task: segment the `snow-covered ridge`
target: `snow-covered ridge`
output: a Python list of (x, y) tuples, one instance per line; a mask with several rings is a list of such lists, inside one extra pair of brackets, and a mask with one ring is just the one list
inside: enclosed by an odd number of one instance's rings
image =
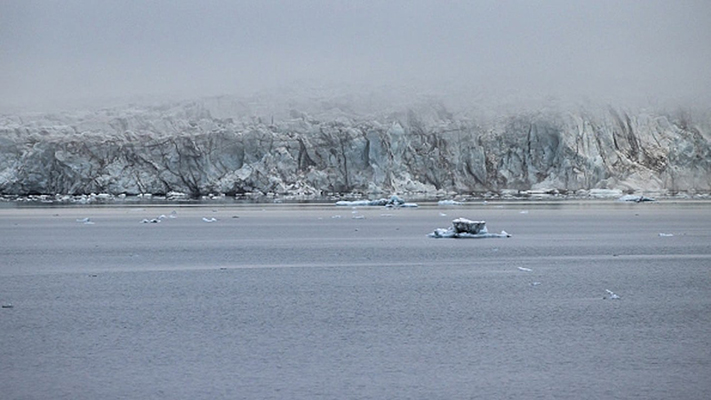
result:
[(210, 98), (206, 101), (47, 115), (0, 116), (0, 195), (109, 193), (113, 195), (180, 192), (197, 196), (213, 193), (240, 194), (247, 193), (319, 197), (334, 193), (355, 193), (374, 198), (393, 193), (424, 195), (437, 193), (466, 194), (474, 192), (537, 191), (573, 192), (579, 190), (603, 189), (624, 191), (708, 193), (711, 189), (711, 118), (682, 111), (673, 113), (627, 112), (618, 109), (562, 111), (547, 110), (495, 114), (451, 112), (439, 103), (413, 105), (365, 115), (348, 107), (347, 102), (323, 102), (308, 112), (283, 108), (279, 114), (262, 111), (236, 100)]

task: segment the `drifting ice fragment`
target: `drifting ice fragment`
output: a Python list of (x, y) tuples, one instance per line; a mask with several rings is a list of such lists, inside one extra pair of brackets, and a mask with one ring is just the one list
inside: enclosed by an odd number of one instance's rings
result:
[(396, 195), (392, 195), (389, 199), (384, 198), (373, 200), (339, 201), (334, 204), (337, 206), (349, 206), (353, 207), (360, 206), (375, 206), (398, 207), (407, 207), (418, 206), (413, 203), (407, 203)]
[(447, 206), (462, 205), (463, 203), (458, 201), (452, 200), (441, 200), (437, 202), (439, 206)]
[(638, 202), (636, 203), (645, 202), (650, 202), (657, 201), (653, 198), (645, 197), (646, 196), (628, 195), (624, 195), (618, 199), (618, 201), (625, 202)]
[(75, 221), (80, 222), (81, 222), (85, 224), (94, 224), (94, 223), (91, 219), (87, 217), (88, 218), (78, 219)]
[(659, 236), (662, 237), (672, 237), (675, 236), (671, 233), (659, 233)]
[(487, 229), (484, 221), (474, 221), (463, 218), (459, 218), (452, 221), (452, 226), (447, 229), (435, 229), (435, 231), (427, 235), (433, 238), (501, 238), (510, 237), (511, 235), (504, 231), (498, 234), (496, 233), (489, 233)]
[(532, 269), (524, 267), (519, 267), (517, 268), (521, 271), (528, 272), (532, 272)]
[(382, 205), (377, 203), (379, 201), (373, 200), (374, 201), (367, 200), (347, 201), (343, 200), (335, 203), (336, 206), (349, 206), (353, 207), (360, 206), (371, 206)]
[(605, 298), (608, 299), (606, 298), (612, 299), (620, 299), (622, 298), (610, 290), (606, 289), (606, 291), (609, 295), (610, 296)]
[(216, 222), (217, 220), (217, 219), (213, 217), (209, 218), (203, 217), (202, 220), (207, 223), (209, 223)]

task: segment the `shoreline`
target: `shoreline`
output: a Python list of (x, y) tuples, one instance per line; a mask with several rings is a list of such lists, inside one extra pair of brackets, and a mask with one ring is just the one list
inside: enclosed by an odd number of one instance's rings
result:
[[(50, 195), (0, 195), (0, 208), (16, 206), (74, 206), (97, 205), (121, 206), (148, 205), (225, 205), (305, 204), (326, 205), (342, 201), (373, 200), (390, 197), (390, 195), (365, 195), (357, 193), (333, 194), (323, 196), (265, 195), (237, 195), (213, 194), (192, 198), (182, 193), (171, 193), (167, 195), (153, 194), (125, 195), (116, 195), (104, 193), (93, 194), (69, 195), (62, 194)], [(427, 204), (453, 200), (460, 204), (442, 204), (442, 206), (452, 207), (468, 204), (485, 204), (489, 202), (518, 203), (601, 202), (615, 202), (626, 203), (663, 201), (704, 202), (711, 201), (711, 193), (693, 193), (682, 192), (674, 194), (664, 193), (633, 194), (646, 200), (641, 201), (625, 200), (625, 196), (632, 196), (632, 194), (619, 190), (593, 189), (569, 194), (563, 194), (557, 191), (506, 191), (502, 193), (450, 194), (413, 194), (400, 196), (411, 202)]]

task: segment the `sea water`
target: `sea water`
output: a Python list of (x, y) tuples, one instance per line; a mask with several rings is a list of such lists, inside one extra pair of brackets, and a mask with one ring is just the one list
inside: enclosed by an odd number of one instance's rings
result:
[[(550, 204), (512, 203), (442, 207), (426, 204), (417, 209), (347, 208), (305, 205), (10, 208), (0, 209), (0, 304), (0, 397), (10, 399), (218, 399), (420, 399), (573, 398), (706, 399), (711, 387), (711, 203), (612, 204), (567, 202)], [(436, 228), (446, 228), (457, 217), (486, 221), (490, 231), (507, 230), (513, 237), (489, 239), (433, 239), (425, 236)], [(171, 213), (176, 217), (144, 225), (141, 220)]]

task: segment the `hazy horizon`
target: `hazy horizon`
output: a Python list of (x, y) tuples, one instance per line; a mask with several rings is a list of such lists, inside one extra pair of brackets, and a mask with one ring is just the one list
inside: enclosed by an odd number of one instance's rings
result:
[(427, 92), (476, 91), (478, 96), (549, 96), (611, 102), (645, 101), (678, 102), (706, 101), (711, 83), (711, 3), (700, 1), (549, 1), (541, 2), (455, 1), (442, 4), (434, 1), (291, 1), (151, 1), (100, 2), (86, 1), (9, 1), (0, 2), (0, 82), (3, 94), (1, 107), (41, 109), (78, 102), (144, 97), (183, 98), (222, 95), (245, 95), (287, 87), (339, 88), (343, 90), (376, 90), (385, 86)]

